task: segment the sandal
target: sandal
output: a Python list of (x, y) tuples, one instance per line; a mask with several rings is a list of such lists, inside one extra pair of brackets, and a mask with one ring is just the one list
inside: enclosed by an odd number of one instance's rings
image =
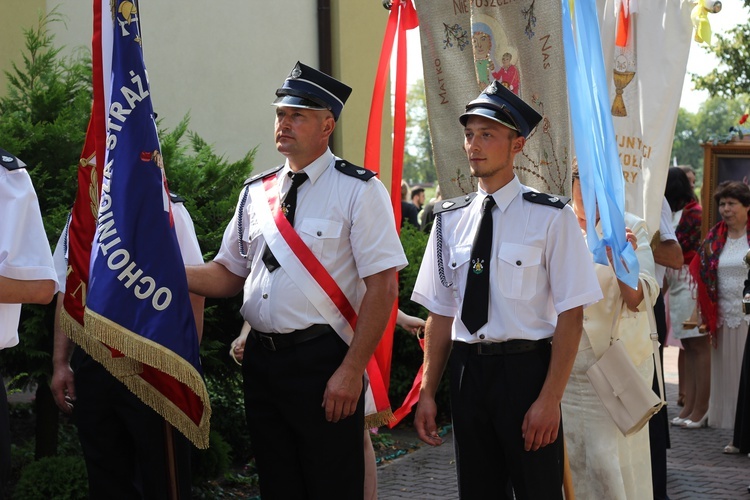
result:
[(740, 450), (732, 444), (729, 444), (724, 447), (723, 452), (725, 454), (739, 454)]

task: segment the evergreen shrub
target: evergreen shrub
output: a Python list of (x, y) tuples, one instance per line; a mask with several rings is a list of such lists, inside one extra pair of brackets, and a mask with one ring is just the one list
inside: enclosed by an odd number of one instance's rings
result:
[(81, 457), (73, 456), (57, 456), (55, 457), (46, 457), (31, 463), (22, 470), (21, 476), (15, 488), (13, 495), (14, 500), (45, 500), (49, 499), (64, 500), (85, 500), (88, 495), (88, 482), (85, 464)]

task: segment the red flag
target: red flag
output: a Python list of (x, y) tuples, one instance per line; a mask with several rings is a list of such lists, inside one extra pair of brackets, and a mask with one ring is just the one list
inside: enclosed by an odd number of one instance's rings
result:
[(72, 330), (82, 331), (87, 289), (88, 285), (91, 244), (94, 237), (101, 184), (101, 167), (97, 167), (95, 148), (93, 113), (88, 125), (85, 143), (81, 154), (78, 169), (78, 188), (75, 201), (71, 213), (71, 218), (68, 230), (68, 265), (61, 323), (69, 336)]

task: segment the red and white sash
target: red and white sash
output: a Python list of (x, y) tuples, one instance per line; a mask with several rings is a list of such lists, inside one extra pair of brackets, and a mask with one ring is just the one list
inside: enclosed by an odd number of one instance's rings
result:
[[(253, 207), (264, 238), (274, 256), (290, 278), (300, 289), (326, 321), (347, 344), (351, 343), (357, 320), (357, 313), (344, 293), (322, 264), (302, 240), (281, 211), (276, 173), (275, 173), (249, 185), (249, 193), (253, 201)], [(374, 358), (370, 357), (366, 370), (377, 411), (383, 411), (390, 407), (381, 372)]]

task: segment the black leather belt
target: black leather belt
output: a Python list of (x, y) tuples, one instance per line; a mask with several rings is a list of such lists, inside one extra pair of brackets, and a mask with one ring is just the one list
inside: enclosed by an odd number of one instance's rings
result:
[(519, 339), (502, 342), (487, 342), (470, 344), (466, 344), (471, 354), (482, 355), (508, 355), (525, 353), (537, 350), (549, 346), (551, 338), (536, 341), (524, 340)]
[(333, 328), (329, 325), (325, 324), (316, 324), (302, 330), (298, 330), (288, 333), (268, 333), (262, 332), (252, 329), (250, 333), (251, 337), (259, 342), (265, 348), (272, 351), (283, 349), (306, 342), (321, 336), (334, 332)]

